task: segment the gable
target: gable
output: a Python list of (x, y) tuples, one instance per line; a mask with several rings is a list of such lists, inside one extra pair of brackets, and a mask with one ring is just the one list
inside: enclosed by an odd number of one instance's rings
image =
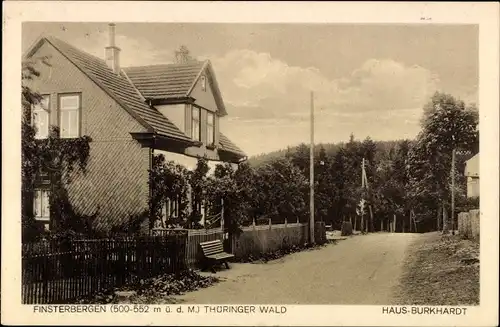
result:
[[(218, 106), (215, 100), (213, 89), (213, 83), (209, 77), (208, 69), (206, 67), (201, 73), (199, 78), (198, 78), (191, 91), (190, 96), (195, 99), (195, 104), (209, 110), (213, 112), (218, 112)], [(205, 90), (203, 90), (202, 83), (203, 77), (205, 78), (206, 84)]]
[(465, 172), (465, 176), (474, 177), (479, 177), (479, 153), (473, 157), (467, 161), (466, 160)]
[[(151, 100), (155, 104), (187, 102), (192, 98), (197, 99), (196, 103), (201, 106), (214, 112), (218, 112), (219, 116), (225, 116), (227, 114), (218, 84), (210, 60), (203, 61), (195, 61), (178, 64), (163, 64), (146, 66), (124, 67), (124, 71), (135, 87), (146, 100)], [(202, 75), (206, 77), (207, 85), (207, 91), (201, 90), (201, 82), (200, 78)]]
[(95, 140), (103, 140), (115, 138), (126, 138), (131, 137), (129, 133), (146, 131), (145, 127), (125, 111), (120, 105), (63, 55), (49, 42), (41, 42), (29, 55), (28, 59), (34, 59), (46, 57), (48, 65), (36, 60), (33, 65), (40, 74), (40, 76), (24, 83), (40, 94), (48, 95), (50, 99), (49, 105), (50, 112), (49, 117), (51, 125), (58, 125), (58, 95), (68, 93), (81, 93), (81, 135), (89, 135)]

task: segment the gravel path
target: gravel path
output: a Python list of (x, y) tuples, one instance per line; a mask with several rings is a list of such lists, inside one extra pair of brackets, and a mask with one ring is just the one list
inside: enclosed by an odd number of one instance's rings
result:
[(182, 303), (217, 304), (227, 303), (248, 304), (361, 304), (380, 305), (397, 304), (393, 294), (401, 276), (407, 250), (414, 241), (422, 236), (422, 234), (402, 234), (377, 233), (360, 236), (354, 236), (319, 249), (296, 253), (265, 264), (232, 264), (231, 270), (222, 270), (216, 274), (223, 280), (216, 285), (177, 297)]

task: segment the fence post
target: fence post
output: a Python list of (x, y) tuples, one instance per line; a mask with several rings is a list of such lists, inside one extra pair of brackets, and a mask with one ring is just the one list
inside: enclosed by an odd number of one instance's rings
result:
[(49, 257), (48, 255), (44, 255), (42, 270), (43, 282), (42, 289), (42, 293), (41, 295), (42, 299), (40, 303), (45, 304), (48, 302), (48, 282), (49, 276), (48, 272), (49, 264)]
[(252, 224), (252, 225), (255, 230), (256, 224), (255, 217), (253, 217)]
[(221, 202), (221, 231), (223, 234), (223, 238), (225, 238), (224, 227), (224, 200), (222, 197)]
[(272, 221), (270, 217), (269, 220), (269, 229), (272, 229)]
[(286, 228), (287, 226), (287, 217), (285, 217), (285, 222), (284, 223)]

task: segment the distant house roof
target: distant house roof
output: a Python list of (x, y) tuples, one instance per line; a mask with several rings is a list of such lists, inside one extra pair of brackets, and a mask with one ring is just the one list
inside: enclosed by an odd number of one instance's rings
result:
[(465, 170), (465, 176), (470, 177), (479, 177), (479, 153), (477, 153), (477, 154), (468, 160), (466, 161)]
[(143, 66), (127, 67), (123, 69), (134, 85), (140, 92), (145, 99), (152, 100), (165, 100), (183, 98), (190, 96), (194, 86), (204, 71), (208, 70), (208, 75), (217, 106), (221, 115), (227, 114), (217, 82), (210, 61), (194, 61), (178, 64), (166, 64)]
[[(157, 110), (146, 103), (147, 96), (154, 98), (188, 96), (204, 68), (208, 69), (215, 88), (214, 93), (218, 102), (222, 101), (216, 80), (209, 61), (180, 65), (170, 65), (139, 67), (132, 67), (127, 69), (128, 73), (115, 74), (108, 66), (104, 60), (89, 54), (55, 37), (42, 37), (25, 53), (25, 58), (31, 57), (45, 42), (49, 43), (86, 75), (126, 110), (142, 125), (150, 132), (188, 142), (194, 141), (180, 130), (166, 117)], [(240, 156), (246, 155), (226, 137), (221, 134), (220, 141), (221, 150), (234, 153)], [(222, 113), (226, 114), (222, 103)], [(133, 78), (137, 82), (132, 82)]]

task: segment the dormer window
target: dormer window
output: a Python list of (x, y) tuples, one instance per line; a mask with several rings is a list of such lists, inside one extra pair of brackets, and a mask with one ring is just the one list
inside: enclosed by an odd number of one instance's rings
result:
[(200, 80), (202, 91), (206, 91), (206, 76), (202, 75), (200, 79)]

